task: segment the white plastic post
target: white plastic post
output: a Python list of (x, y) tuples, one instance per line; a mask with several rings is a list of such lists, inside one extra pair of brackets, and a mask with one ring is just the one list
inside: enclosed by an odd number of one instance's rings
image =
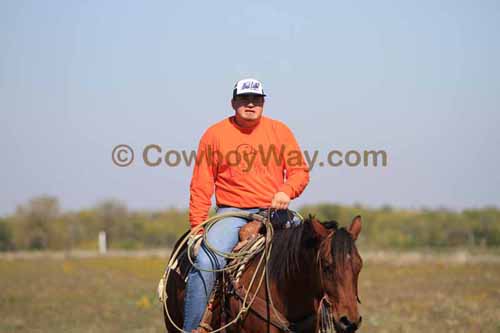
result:
[(105, 254), (107, 251), (106, 232), (104, 231), (100, 231), (99, 234), (98, 238), (99, 242), (99, 253), (101, 254)]

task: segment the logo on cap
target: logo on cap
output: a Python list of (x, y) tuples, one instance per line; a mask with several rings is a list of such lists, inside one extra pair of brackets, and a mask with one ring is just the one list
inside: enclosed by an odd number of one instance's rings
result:
[(241, 89), (249, 89), (258, 90), (260, 86), (260, 83), (258, 82), (247, 81), (249, 82), (244, 82)]
[(233, 95), (238, 95), (248, 93), (253, 93), (261, 95), (266, 96), (264, 93), (261, 82), (257, 80), (253, 79), (245, 79), (238, 81), (235, 86), (235, 88), (233, 92)]

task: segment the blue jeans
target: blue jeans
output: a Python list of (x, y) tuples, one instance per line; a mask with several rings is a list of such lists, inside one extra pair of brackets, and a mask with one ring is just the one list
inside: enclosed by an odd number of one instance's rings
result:
[[(210, 295), (214, 286), (216, 278), (216, 273), (201, 271), (196, 269), (192, 269), (189, 274), (186, 289), (184, 308), (184, 321), (183, 330), (190, 332), (198, 327), (200, 323)], [(230, 252), (239, 241), (239, 229), (248, 222), (246, 219), (235, 217), (223, 218), (209, 230), (207, 237), (208, 243), (219, 251)], [(203, 242), (197, 256), (194, 262), (196, 266), (205, 269), (222, 269), (226, 264), (226, 260), (207, 249)], [(258, 209), (244, 209), (229, 207), (217, 208), (217, 214), (233, 211), (243, 211), (253, 213), (258, 212)]]

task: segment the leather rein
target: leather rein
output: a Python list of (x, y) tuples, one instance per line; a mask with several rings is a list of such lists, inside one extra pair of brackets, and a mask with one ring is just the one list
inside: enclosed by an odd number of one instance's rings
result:
[[(246, 289), (243, 285), (229, 278), (229, 297), (235, 297), (239, 303), (240, 310), (242, 308), (245, 295), (251, 299), (254, 299), (252, 306), (248, 309), (258, 317), (275, 327), (285, 332), (295, 332), (297, 328), (311, 322), (316, 318), (316, 326), (320, 328), (320, 332), (333, 332), (334, 321), (329, 308), (332, 308), (332, 303), (326, 291), (323, 274), (321, 256), (321, 244), (316, 255), (316, 260), (318, 264), (321, 289), (323, 292), (323, 296), (318, 303), (317, 309), (302, 319), (292, 322), (286, 319), (286, 316), (278, 310), (271, 304), (272, 309), (270, 309), (270, 303)], [(330, 242), (335, 232), (333, 232), (321, 242)], [(226, 306), (223, 311), (227, 311), (232, 312), (230, 308)], [(267, 268), (266, 270), (266, 280), (267, 278)]]

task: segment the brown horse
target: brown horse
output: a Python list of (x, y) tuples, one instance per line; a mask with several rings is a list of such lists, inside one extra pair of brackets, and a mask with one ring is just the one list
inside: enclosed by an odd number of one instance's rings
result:
[[(212, 327), (219, 327), (221, 316), (225, 318), (224, 322), (229, 322), (242, 307), (242, 291), (256, 295), (256, 300), (243, 318), (225, 331), (230, 332), (257, 333), (266, 332), (314, 332), (332, 330), (339, 332), (355, 332), (361, 324), (361, 317), (358, 311), (358, 276), (362, 266), (362, 260), (356, 248), (355, 241), (361, 231), (361, 217), (355, 217), (349, 228), (338, 228), (336, 222), (332, 221), (322, 223), (310, 216), (301, 225), (291, 228), (275, 230), (269, 260), (267, 264), (267, 279), (259, 290), (247, 290), (252, 276), (258, 266), (259, 255), (249, 262), (236, 287), (225, 297), (225, 301), (219, 308), (219, 315), (214, 316)], [(167, 284), (167, 307), (177, 325), (182, 327), (184, 289), (186, 284), (174, 274)], [(177, 332), (166, 318), (166, 324), (168, 332)]]

